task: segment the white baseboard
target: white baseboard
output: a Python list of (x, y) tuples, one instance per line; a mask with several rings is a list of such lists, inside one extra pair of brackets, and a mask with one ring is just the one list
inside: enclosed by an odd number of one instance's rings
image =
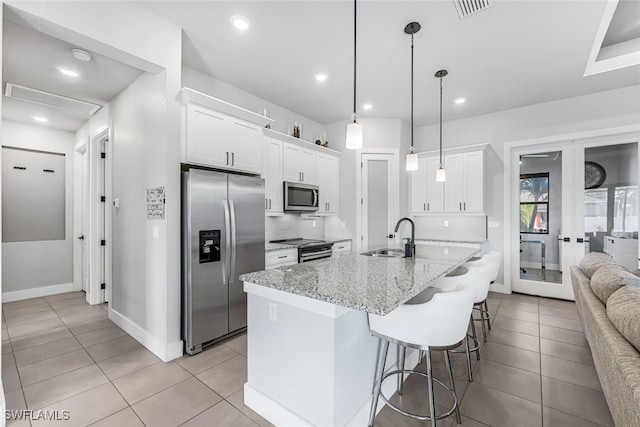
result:
[[(244, 384), (244, 404), (273, 424), (278, 426), (293, 427), (314, 427), (311, 423), (278, 402), (272, 399), (255, 388), (248, 382)], [(358, 427), (368, 425), (372, 398), (369, 398), (358, 410), (347, 424), (347, 427)], [(415, 369), (418, 363), (419, 350), (411, 349), (407, 349), (405, 361), (405, 369)], [(390, 397), (397, 391), (397, 382), (394, 377), (383, 382), (382, 392), (385, 396)], [(377, 415), (383, 408), (387, 404), (380, 398), (376, 410)], [(398, 369), (395, 363), (394, 365), (386, 367), (385, 372)], [(410, 375), (405, 374), (405, 379)]]
[(28, 299), (75, 291), (73, 283), (66, 283), (62, 284), (27, 289), (16, 291), (2, 292), (2, 301), (3, 303)]
[(164, 344), (158, 341), (146, 331), (125, 317), (120, 313), (110, 308), (109, 307), (108, 314), (109, 319), (130, 335), (166, 363), (183, 355), (183, 343), (181, 340), (174, 343)]
[(490, 285), (490, 291), (500, 293), (507, 294), (511, 294), (511, 289), (506, 285), (502, 283), (499, 283), (495, 282)]

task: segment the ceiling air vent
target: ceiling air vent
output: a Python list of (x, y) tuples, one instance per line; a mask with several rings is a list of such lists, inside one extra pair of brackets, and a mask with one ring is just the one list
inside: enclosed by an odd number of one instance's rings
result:
[(13, 98), (45, 105), (81, 114), (92, 115), (102, 107), (96, 104), (90, 103), (59, 95), (10, 83), (6, 83), (5, 96)]
[(491, 6), (489, 0), (453, 0), (459, 15), (461, 20), (462, 19), (486, 9)]

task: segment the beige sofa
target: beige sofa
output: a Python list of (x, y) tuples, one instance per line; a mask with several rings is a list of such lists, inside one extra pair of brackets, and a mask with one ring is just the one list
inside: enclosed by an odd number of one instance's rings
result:
[(640, 427), (640, 278), (607, 258), (604, 254), (593, 253), (588, 255), (580, 262), (580, 266), (571, 266), (572, 283), (577, 306), (604, 393), (613, 418), (617, 427)]

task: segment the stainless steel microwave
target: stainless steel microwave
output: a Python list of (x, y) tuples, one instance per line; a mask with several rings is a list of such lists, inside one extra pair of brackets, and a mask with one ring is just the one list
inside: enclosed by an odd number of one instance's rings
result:
[(319, 187), (315, 185), (306, 184), (294, 182), (284, 182), (284, 210), (292, 212), (313, 212), (318, 210), (319, 200)]

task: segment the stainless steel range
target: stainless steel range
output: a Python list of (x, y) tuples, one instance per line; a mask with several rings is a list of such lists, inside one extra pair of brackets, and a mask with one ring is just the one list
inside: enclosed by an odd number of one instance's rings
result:
[(331, 257), (333, 242), (329, 242), (320, 240), (305, 239), (299, 238), (291, 238), (293, 239), (274, 240), (269, 243), (277, 243), (293, 245), (297, 246), (298, 250), (298, 262), (301, 263), (319, 259), (327, 258)]

